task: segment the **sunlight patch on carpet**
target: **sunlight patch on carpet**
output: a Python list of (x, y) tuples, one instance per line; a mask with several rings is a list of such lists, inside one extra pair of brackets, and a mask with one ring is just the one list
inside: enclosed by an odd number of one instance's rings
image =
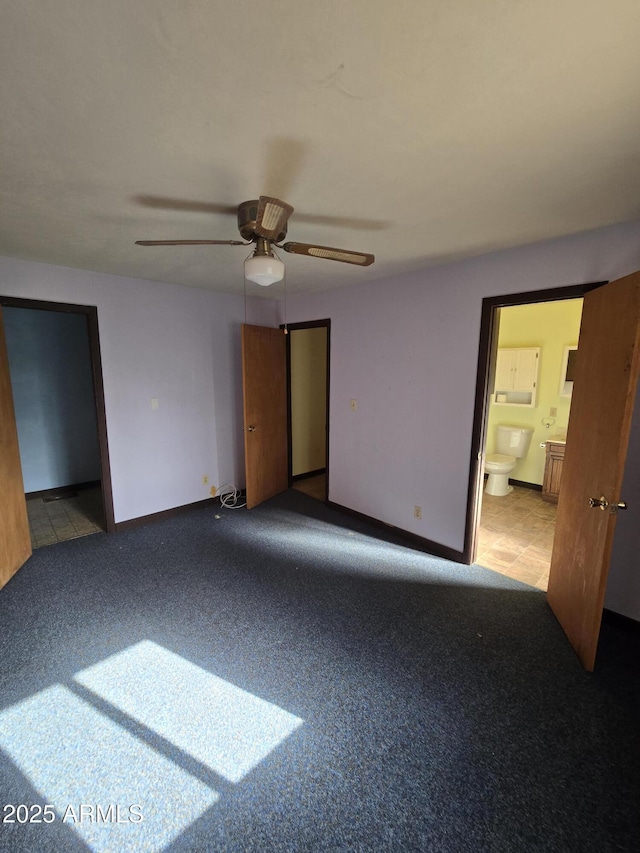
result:
[(301, 719), (275, 705), (233, 685), (151, 641), (145, 640), (76, 674), (75, 681), (145, 726), (232, 783), (238, 782), (303, 723)]
[[(88, 693), (83, 699), (63, 684), (51, 686), (0, 712), (0, 746), (53, 810), (46, 813), (76, 832), (94, 853), (111, 851), (160, 853), (222, 796), (183, 767), (191, 758), (231, 783), (238, 783), (304, 722), (300, 718), (216, 676), (155, 643), (145, 640), (77, 673), (73, 680), (105, 703), (118, 717), (122, 714), (142, 725), (147, 733), (133, 734), (93, 704)], [(165, 740), (165, 755), (151, 745), (156, 734)]]
[(330, 574), (347, 575), (431, 585), (463, 587), (485, 589), (507, 588), (515, 592), (533, 592), (532, 588), (510, 579), (490, 569), (475, 564), (471, 566), (459, 563), (400, 544), (387, 542), (365, 534), (306, 519), (302, 523), (293, 513), (282, 511), (271, 513), (268, 525), (254, 527), (253, 535), (263, 552), (277, 557), (311, 565), (314, 571)]
[(95, 853), (111, 851), (161, 851), (219, 799), (219, 794), (101, 713), (62, 685), (54, 685), (4, 710), (0, 715), (0, 745), (37, 790), (45, 802), (53, 805), (57, 821), (74, 830)]

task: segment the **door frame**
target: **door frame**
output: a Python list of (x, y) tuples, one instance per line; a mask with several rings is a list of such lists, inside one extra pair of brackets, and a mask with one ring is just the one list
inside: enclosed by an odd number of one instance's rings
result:
[(86, 317), (89, 345), (89, 350), (92, 374), (101, 470), (101, 485), (106, 533), (116, 533), (107, 432), (106, 415), (99, 334), (97, 307), (67, 303), (62, 303), (0, 295), (0, 304), (4, 307), (12, 307), (69, 313), (82, 314)]
[(328, 499), (329, 489), (329, 474), (330, 396), (330, 366), (331, 320), (327, 318), (318, 320), (295, 323), (281, 324), (280, 328), (287, 329), (286, 350), (287, 415), (288, 470), (289, 488), (293, 484), (292, 461), (292, 439), (291, 384), (291, 348), (289, 332), (299, 330), (326, 327), (326, 440), (325, 455), (326, 461), (325, 484), (325, 503)]
[(608, 281), (594, 282), (520, 293), (483, 298), (482, 305), (474, 413), (469, 474), (468, 497), (462, 562), (468, 564), (474, 563), (477, 552), (478, 532), (480, 523), (481, 499), (484, 475), (484, 450), (486, 442), (490, 398), (494, 378), (498, 339), (500, 309), (518, 305), (533, 304), (579, 298), (590, 291), (608, 283)]

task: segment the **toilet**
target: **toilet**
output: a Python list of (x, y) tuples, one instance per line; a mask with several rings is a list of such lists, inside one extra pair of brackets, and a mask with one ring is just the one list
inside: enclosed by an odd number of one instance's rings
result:
[(486, 493), (495, 496), (504, 496), (510, 493), (513, 487), (509, 485), (509, 475), (519, 459), (524, 458), (528, 452), (533, 432), (533, 428), (521, 427), (505, 424), (499, 424), (496, 428), (497, 433), (496, 452), (486, 456), (484, 469), (488, 476), (485, 488)]

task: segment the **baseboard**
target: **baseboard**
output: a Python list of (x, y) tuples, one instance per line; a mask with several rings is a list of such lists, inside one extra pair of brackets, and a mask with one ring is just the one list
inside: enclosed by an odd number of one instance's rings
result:
[(68, 484), (60, 487), (25, 493), (26, 500), (42, 497), (63, 496), (66, 494), (100, 486), (101, 480), (96, 480), (75, 484)]
[(623, 615), (611, 610), (605, 608), (603, 609), (602, 620), (603, 622), (616, 627), (621, 628), (632, 633), (636, 636), (640, 637), (640, 622), (630, 617)]
[[(537, 491), (542, 491), (542, 485), (538, 484), (535, 484), (510, 478), (509, 479), (509, 484), (516, 487), (526, 488)], [(488, 478), (488, 474), (484, 473), (483, 478), (485, 482)]]
[(134, 529), (153, 523), (171, 518), (185, 513), (195, 509), (204, 508), (208, 506), (220, 506), (220, 501), (218, 497), (214, 497), (173, 508), (147, 515), (115, 523), (115, 532), (118, 533)]
[(326, 473), (326, 467), (324, 468), (318, 469), (301, 474), (293, 475), (291, 479), (293, 483), (304, 479), (310, 478), (321, 475)]
[(373, 526), (391, 533), (399, 538), (406, 540), (407, 544), (418, 550), (459, 563), (465, 563), (462, 552), (453, 549), (392, 525), (331, 501), (327, 501), (326, 505), (334, 510), (366, 522)]
[(517, 480), (509, 478), (509, 482), (511, 485), (541, 492), (542, 490), (542, 485)]

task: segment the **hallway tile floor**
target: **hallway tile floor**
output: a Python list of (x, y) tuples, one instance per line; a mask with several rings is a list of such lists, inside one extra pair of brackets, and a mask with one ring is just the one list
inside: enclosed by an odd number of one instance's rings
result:
[(547, 588), (552, 547), (555, 530), (556, 506), (543, 501), (539, 491), (515, 486), (509, 495), (501, 497), (490, 496), (483, 491), (481, 518), (478, 540), (477, 564), (543, 590)]
[(27, 498), (27, 508), (32, 547), (36, 548), (105, 530), (104, 521), (101, 488), (97, 486), (91, 488), (79, 489), (75, 495), (54, 500), (47, 500), (41, 497)]

